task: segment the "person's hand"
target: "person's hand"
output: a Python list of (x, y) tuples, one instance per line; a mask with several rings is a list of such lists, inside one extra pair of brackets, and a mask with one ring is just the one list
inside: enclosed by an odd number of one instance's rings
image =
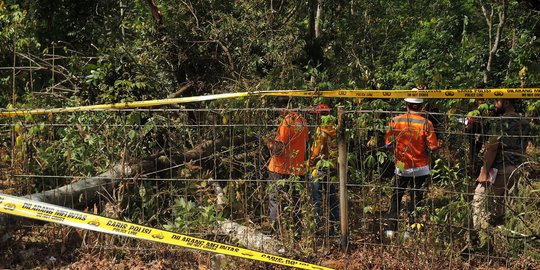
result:
[(276, 156), (277, 156), (281, 155), (284, 149), (284, 144), (281, 142), (274, 139), (269, 138), (265, 138), (263, 141), (268, 149), (269, 149), (271, 155)]
[(262, 140), (264, 144), (267, 148), (270, 148), (270, 144), (273, 140), (267, 137), (265, 138), (262, 139)]
[(433, 153), (438, 151), (444, 148), (446, 146), (442, 143), (438, 143), (440, 144), (435, 147), (436, 148), (430, 149), (430, 152)]
[(479, 175), (476, 180), (477, 182), (482, 183), (488, 182), (488, 178), (489, 176), (487, 172), (485, 171), (484, 167), (482, 167)]

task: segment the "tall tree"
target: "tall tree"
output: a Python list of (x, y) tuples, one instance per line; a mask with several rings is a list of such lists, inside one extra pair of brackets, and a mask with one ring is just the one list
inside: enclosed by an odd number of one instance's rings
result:
[(481, 0), (480, 3), (481, 10), (486, 22), (488, 34), (489, 43), (488, 50), (488, 58), (486, 64), (483, 78), (483, 82), (487, 85), (491, 83), (492, 79), (492, 67), (499, 49), (503, 33), (503, 30), (506, 22), (507, 10), (507, 0), (503, 0), (493, 1), (490, 3), (486, 3)]

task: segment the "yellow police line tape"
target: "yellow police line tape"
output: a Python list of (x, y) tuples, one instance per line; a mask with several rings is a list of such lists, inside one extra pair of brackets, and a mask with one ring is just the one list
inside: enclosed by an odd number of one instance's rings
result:
[(70, 209), (46, 203), (34, 201), (18, 197), (2, 194), (0, 194), (0, 213), (4, 213), (50, 222), (101, 232), (174, 245), (184, 247), (243, 258), (304, 269), (310, 269), (323, 270), (332, 268), (325, 267), (273, 255), (202, 239), (139, 225)]
[(248, 91), (243, 93), (236, 93), (218, 94), (203, 96), (199, 96), (178, 98), (154, 100), (128, 102), (109, 104), (103, 104), (84, 106), (71, 107), (47, 109), (30, 109), (0, 110), (0, 117), (26, 116), (27, 115), (41, 115), (55, 113), (64, 113), (77, 112), (101, 110), (115, 110), (131, 108), (142, 108), (176, 104), (202, 101), (223, 99), (243, 97), (249, 95)]
[(31, 115), (40, 115), (56, 113), (62, 113), (77, 112), (99, 110), (115, 110), (131, 108), (140, 108), (194, 102), (254, 96), (285, 96), (308, 97), (356, 98), (409, 98), (442, 99), (465, 98), (531, 98), (535, 99), (540, 98), (540, 88), (506, 88), (504, 89), (460, 89), (438, 90), (421, 90), (417, 91), (405, 90), (335, 90), (315, 91), (293, 90), (259, 91), (218, 94), (199, 96), (154, 100), (128, 102), (109, 104), (104, 104), (61, 108), (43, 109), (14, 109), (0, 110), (0, 117), (7, 117)]
[(290, 96), (313, 97), (362, 98), (410, 98), (443, 99), (466, 98), (540, 98), (540, 88), (506, 88), (504, 89), (460, 89), (438, 90), (421, 90), (417, 91), (405, 90), (337, 90), (315, 91), (301, 91), (289, 90), (252, 92), (251, 94), (271, 96)]

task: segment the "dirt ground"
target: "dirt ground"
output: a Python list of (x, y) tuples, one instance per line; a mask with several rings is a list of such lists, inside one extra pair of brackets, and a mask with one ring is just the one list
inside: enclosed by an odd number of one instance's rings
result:
[[(22, 222), (0, 232), (0, 269), (156, 269), (290, 269), (287, 267), (274, 265), (232, 257), (219, 255), (156, 243), (114, 236), (72, 228), (56, 224)], [(339, 239), (335, 238), (324, 245), (317, 243), (308, 243), (301, 247), (305, 249), (307, 245), (311, 245), (312, 253), (306, 257), (292, 257), (296, 259), (337, 269), (540, 269), (540, 262), (527, 258), (520, 258), (513, 260), (486, 260), (472, 256), (452, 256), (442, 251), (434, 250), (422, 242), (396, 243), (378, 243), (368, 239), (358, 239), (351, 241), (347, 252), (343, 252), (339, 247)]]

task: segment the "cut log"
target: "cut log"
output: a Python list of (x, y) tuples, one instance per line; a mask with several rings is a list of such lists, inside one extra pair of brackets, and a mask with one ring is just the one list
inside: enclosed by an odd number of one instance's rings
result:
[(284, 254), (286, 250), (281, 242), (273, 238), (272, 236), (266, 235), (256, 230), (229, 220), (228, 220), (218, 222), (220, 232), (230, 237), (236, 241), (241, 245), (249, 249), (271, 254), (278, 255)]

